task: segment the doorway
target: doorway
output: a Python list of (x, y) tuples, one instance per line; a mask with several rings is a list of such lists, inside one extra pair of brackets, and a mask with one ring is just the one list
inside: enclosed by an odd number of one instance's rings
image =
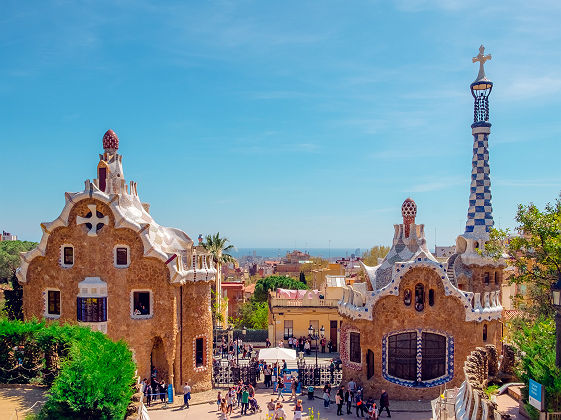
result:
[(167, 361), (165, 356), (164, 345), (161, 337), (155, 337), (153, 341), (152, 351), (150, 357), (150, 377), (152, 382), (156, 381), (160, 382), (163, 378), (168, 384), (168, 370)]
[(337, 337), (338, 333), (337, 322), (336, 320), (331, 320), (330, 323), (330, 339), (332, 343), (332, 351), (335, 352), (337, 351), (338, 343)]

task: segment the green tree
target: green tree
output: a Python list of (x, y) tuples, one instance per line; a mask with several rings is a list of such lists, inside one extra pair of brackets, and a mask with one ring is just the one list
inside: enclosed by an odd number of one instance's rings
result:
[(259, 302), (252, 300), (250, 300), (241, 305), (239, 312), (239, 318), (234, 319), (232, 322), (236, 328), (245, 327), (253, 329), (268, 329), (268, 316), (269, 310), (267, 302)]
[[(222, 265), (227, 263), (236, 262), (235, 258), (229, 253), (235, 247), (232, 245), (227, 243), (230, 241), (226, 238), (221, 238), (218, 231), (215, 235), (207, 235), (204, 242), (202, 244), (205, 249), (210, 253), (216, 266), (217, 271), (215, 285), (215, 293), (213, 296), (213, 305), (216, 305), (217, 309), (222, 309), (223, 307), (221, 285), (222, 277), (222, 273), (221, 269)], [(221, 322), (223, 319), (223, 314), (218, 317), (213, 318)]]
[(9, 320), (23, 320), (23, 287), (19, 283), (14, 272), (10, 280), (12, 288), (11, 290), (4, 290), (5, 301), (4, 306), (4, 311)]
[(37, 246), (37, 242), (23, 241), (16, 240), (18, 241), (0, 241), (0, 282), (5, 283), (10, 279), (15, 272), (16, 268), (20, 265), (20, 252), (27, 252)]
[(308, 288), (307, 284), (301, 282), (293, 278), (288, 276), (273, 275), (264, 278), (257, 281), (252, 299), (257, 302), (267, 302), (269, 291), (279, 288), (292, 289), (296, 290), (297, 289), (303, 290)]
[[(529, 379), (533, 379), (545, 387), (547, 409), (551, 411), (557, 411), (561, 410), (561, 370), (555, 366), (555, 339), (555, 324), (552, 319), (543, 317), (531, 321), (517, 320), (512, 337), (512, 342), (517, 351), (519, 359), (516, 368), (516, 372), (525, 384), (529, 384)], [(534, 416), (538, 411), (529, 409), (535, 411)]]
[(526, 296), (518, 296), (514, 303), (518, 308), (528, 312), (532, 316), (548, 318), (554, 316), (554, 309), (551, 302), (550, 293), (551, 286), (561, 277), (561, 199), (558, 198), (553, 204), (547, 204), (542, 212), (535, 204), (519, 205), (516, 216), (517, 226), (515, 236), (509, 230), (491, 229), (490, 239), (486, 244), (484, 253), (495, 258), (508, 257), (511, 265), (515, 267), (515, 274), (510, 278), (510, 282), (526, 286)]
[(369, 266), (378, 266), (378, 258), (383, 258), (387, 255), (390, 250), (390, 247), (381, 245), (377, 245), (372, 247), (369, 251), (364, 252), (362, 258), (363, 263)]

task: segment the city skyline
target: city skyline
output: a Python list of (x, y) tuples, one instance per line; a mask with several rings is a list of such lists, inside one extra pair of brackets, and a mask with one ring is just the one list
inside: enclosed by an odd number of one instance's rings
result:
[[(540, 207), (558, 197), (561, 169), (557, 164), (557, 145), (561, 55), (556, 47), (561, 37), (557, 23), (561, 10), (557, 3), (468, 5), (458, 2), (395, 2), (388, 7), (366, 2), (351, 9), (333, 1), (320, 8), (295, 3), (283, 5), (221, 2), (205, 5), (174, 3), (100, 3), (84, 5), (35, 2), (9, 5), (4, 16), (0, 92), (3, 127), (4, 173), (0, 185), (5, 201), (0, 207), (0, 227), (24, 240), (40, 240), (40, 223), (58, 218), (64, 192), (82, 191), (84, 179), (94, 179), (103, 133), (112, 128), (119, 135), (125, 178), (138, 182), (140, 199), (151, 204), (151, 212), (163, 225), (181, 227), (190, 237), (219, 232), (239, 248), (358, 248), (392, 244), (393, 225), (401, 222), (401, 203), (409, 196), (418, 204), (417, 223), (424, 224), (429, 246), (452, 245), (465, 228), (471, 172), (473, 99), (468, 89), (479, 67), (471, 62), (482, 42), (494, 58), (486, 64), (487, 76), (495, 83), (490, 100), (491, 134), (489, 140), (493, 213), (496, 226), (513, 227), (517, 204), (533, 201)], [(32, 206), (31, 196), (43, 206)]]

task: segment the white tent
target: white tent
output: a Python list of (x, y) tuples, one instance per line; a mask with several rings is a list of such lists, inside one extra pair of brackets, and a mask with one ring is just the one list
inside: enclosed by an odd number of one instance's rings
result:
[(258, 359), (268, 361), (275, 361), (282, 360), (289, 361), (296, 360), (296, 350), (292, 349), (276, 347), (274, 348), (270, 348), (260, 349)]

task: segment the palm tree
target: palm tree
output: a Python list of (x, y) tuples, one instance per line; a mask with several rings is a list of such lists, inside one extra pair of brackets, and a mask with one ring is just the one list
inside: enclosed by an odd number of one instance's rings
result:
[(215, 292), (216, 306), (221, 313), (221, 311), (221, 268), (222, 264), (233, 262), (236, 262), (235, 258), (229, 253), (235, 247), (231, 244), (228, 245), (229, 239), (220, 237), (219, 232), (213, 235), (206, 235), (205, 240), (202, 244), (205, 249), (210, 253), (216, 266), (217, 272), (215, 286)]

